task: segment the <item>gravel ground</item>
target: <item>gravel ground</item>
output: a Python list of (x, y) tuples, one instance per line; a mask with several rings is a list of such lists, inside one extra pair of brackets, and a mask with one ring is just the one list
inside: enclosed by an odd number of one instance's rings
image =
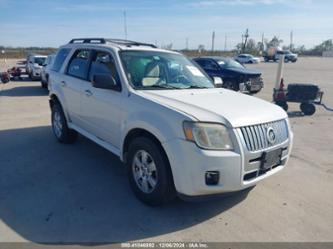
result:
[[(292, 242), (319, 241), (333, 241), (333, 113), (319, 107), (315, 115), (310, 117), (302, 117), (297, 104), (290, 105), (290, 119), (295, 137), (291, 159), (285, 170), (261, 182), (251, 191), (216, 200), (195, 203), (178, 201), (162, 207), (153, 208), (145, 206), (134, 197), (129, 188), (124, 168), (115, 156), (92, 142), (82, 137), (73, 145), (64, 145), (57, 143), (50, 129), (50, 114), (47, 91), (41, 88), (39, 82), (24, 81), (13, 81), (5, 85), (0, 83), (0, 242), (18, 242), (22, 241), (45, 242), (71, 242), (75, 243), (90, 242), (98, 242), (102, 243), (138, 240), (153, 241), (227, 241), (239, 242), (246, 241)], [(285, 83), (317, 83), (325, 91), (324, 102), (333, 108), (333, 58), (300, 58), (298, 62), (285, 65)], [(277, 63), (262, 63), (248, 67), (260, 69), (263, 73), (265, 88), (256, 96), (271, 101)], [(6, 66), (0, 61), (0, 72), (17, 62), (9, 59)]]

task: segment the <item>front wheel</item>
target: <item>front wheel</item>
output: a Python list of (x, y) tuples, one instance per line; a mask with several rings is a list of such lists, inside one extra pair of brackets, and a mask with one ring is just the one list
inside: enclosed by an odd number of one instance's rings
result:
[(222, 87), (228, 89), (236, 91), (239, 91), (239, 84), (231, 81), (227, 81), (223, 82), (223, 83)]
[(152, 140), (144, 137), (140, 137), (131, 142), (126, 162), (127, 166), (127, 171), (131, 187), (138, 199), (149, 205), (156, 206), (172, 200), (176, 196), (171, 169), (165, 154)]
[(55, 103), (52, 107), (52, 112), (51, 116), (52, 122), (52, 129), (55, 135), (59, 142), (69, 144), (69, 143), (73, 143), (77, 138), (77, 132), (69, 128), (68, 127), (65, 115), (61, 106), (59, 103)]

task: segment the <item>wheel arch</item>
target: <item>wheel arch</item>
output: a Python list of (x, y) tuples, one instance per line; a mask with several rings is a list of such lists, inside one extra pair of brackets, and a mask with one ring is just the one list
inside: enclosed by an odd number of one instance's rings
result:
[(128, 152), (131, 141), (132, 141), (136, 138), (141, 137), (145, 137), (151, 139), (159, 148), (165, 156), (169, 164), (169, 161), (165, 150), (158, 136), (147, 130), (143, 128), (132, 128), (132, 129), (128, 131), (124, 139), (124, 141), (122, 145), (121, 157), (122, 161), (126, 162), (126, 156)]
[(54, 93), (50, 94), (49, 104), (52, 111), (52, 109), (53, 105), (57, 103), (60, 105), (65, 115), (67, 121), (71, 121), (70, 117), (68, 115), (67, 111), (66, 106), (62, 104), (61, 98)]

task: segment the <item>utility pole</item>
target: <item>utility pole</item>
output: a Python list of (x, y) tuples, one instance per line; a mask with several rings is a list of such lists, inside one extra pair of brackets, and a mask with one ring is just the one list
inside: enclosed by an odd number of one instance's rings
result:
[(212, 53), (214, 51), (215, 39), (215, 31), (213, 31), (212, 36)]
[(228, 50), (227, 49), (227, 34), (225, 34), (224, 48), (224, 51)]
[(291, 52), (293, 45), (293, 31), (291, 31), (290, 34), (290, 48), (289, 48)]
[(127, 22), (126, 18), (127, 20), (126, 16), (126, 12), (125, 10), (123, 14), (124, 16), (124, 28), (125, 40), (127, 40)]
[(186, 50), (189, 50), (189, 38), (186, 38)]
[(244, 52), (247, 42), (247, 40), (249, 36), (248, 28), (247, 27), (245, 34), (244, 33), (245, 40), (243, 46), (243, 52)]
[(244, 42), (244, 36), (243, 33), (241, 37), (242, 37), (241, 45), (241, 49), (240, 47), (242, 53), (243, 48), (244, 44), (243, 46)]
[(261, 51), (263, 53), (265, 48), (264, 43), (264, 33), (262, 33), (262, 42), (261, 40), (262, 44)]

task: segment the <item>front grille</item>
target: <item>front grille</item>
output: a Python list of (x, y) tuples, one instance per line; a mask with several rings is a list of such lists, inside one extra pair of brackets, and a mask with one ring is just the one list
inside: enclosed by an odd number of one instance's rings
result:
[[(265, 149), (284, 142), (288, 139), (288, 129), (287, 124), (285, 120), (278, 120), (280, 121), (271, 122), (257, 125), (242, 127), (240, 128), (243, 136), (244, 141), (249, 152), (250, 151), (255, 151)], [(276, 140), (273, 143), (268, 141), (267, 136), (267, 130), (270, 126), (274, 131)]]

